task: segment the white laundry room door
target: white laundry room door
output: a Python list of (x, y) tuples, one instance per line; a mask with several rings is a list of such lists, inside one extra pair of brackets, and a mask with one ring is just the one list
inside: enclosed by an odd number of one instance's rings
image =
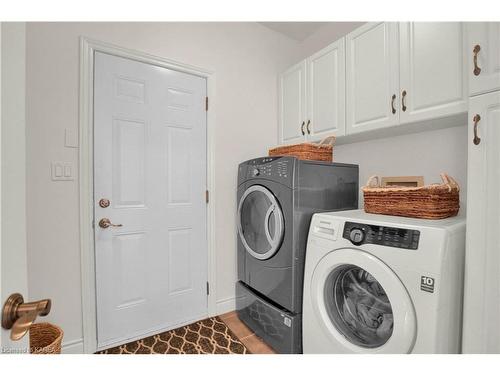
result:
[(96, 52), (94, 84), (94, 189), (95, 241), (98, 348), (108, 347), (172, 328), (207, 316), (207, 272), (206, 189), (206, 79), (200, 77), (102, 53)]

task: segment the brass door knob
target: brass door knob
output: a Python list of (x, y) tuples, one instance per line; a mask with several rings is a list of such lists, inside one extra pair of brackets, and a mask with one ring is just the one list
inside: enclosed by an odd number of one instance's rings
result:
[(104, 229), (111, 227), (121, 227), (124, 225), (120, 224), (113, 224), (108, 218), (104, 218), (100, 220), (98, 224), (99, 226), (100, 227)]
[(24, 303), (24, 299), (22, 295), (18, 293), (14, 293), (7, 298), (2, 310), (2, 327), (5, 329), (12, 329), (10, 336), (11, 339), (15, 341), (20, 339), (27, 333), (37, 317), (38, 316), (44, 316), (48, 315), (51, 309), (51, 299), (46, 299), (28, 303)]
[(99, 200), (99, 206), (102, 208), (106, 208), (110, 206), (110, 202), (109, 199), (103, 198)]

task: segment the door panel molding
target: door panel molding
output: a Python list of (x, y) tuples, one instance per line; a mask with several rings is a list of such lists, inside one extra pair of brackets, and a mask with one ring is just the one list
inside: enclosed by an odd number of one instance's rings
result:
[[(201, 68), (114, 45), (87, 38), (80, 37), (80, 59), (79, 134), (79, 172), (80, 186), (79, 197), (80, 219), (80, 239), (82, 290), (83, 353), (94, 353), (97, 349), (96, 289), (95, 277), (94, 234), (94, 215), (93, 188), (94, 184), (93, 167), (93, 95), (94, 55), (96, 51), (181, 72), (205, 78), (207, 82), (207, 97), (215, 97), (215, 72)], [(216, 196), (215, 187), (214, 142), (215, 120), (215, 104), (212, 104), (207, 112), (207, 187), (210, 192), (210, 201), (207, 205), (208, 266), (208, 280), (212, 290), (216, 290), (215, 254), (215, 206)], [(208, 296), (208, 316), (216, 315), (216, 294), (212, 292)]]

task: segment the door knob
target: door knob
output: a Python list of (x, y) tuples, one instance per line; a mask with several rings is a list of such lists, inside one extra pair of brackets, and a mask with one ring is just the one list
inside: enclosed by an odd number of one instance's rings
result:
[(98, 224), (99, 226), (100, 227), (105, 229), (109, 227), (121, 227), (124, 225), (120, 224), (113, 224), (108, 218), (104, 218), (100, 220)]
[(103, 198), (99, 200), (99, 206), (102, 208), (106, 208), (110, 206), (110, 202), (109, 199)]
[(24, 299), (22, 295), (18, 293), (14, 293), (7, 298), (2, 310), (2, 327), (5, 329), (12, 329), (11, 331), (10, 338), (15, 341), (20, 339), (27, 333), (37, 317), (38, 316), (44, 316), (48, 315), (51, 309), (51, 299), (45, 299), (28, 303), (24, 303)]

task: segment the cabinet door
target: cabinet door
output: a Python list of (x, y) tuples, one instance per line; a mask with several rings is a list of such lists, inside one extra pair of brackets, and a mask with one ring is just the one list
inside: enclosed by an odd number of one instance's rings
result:
[[(468, 23), (467, 26), (468, 41), (466, 49), (466, 56), (468, 68), (469, 86), (470, 95), (475, 95), (500, 89), (500, 22), (482, 22), (480, 23)], [(476, 64), (474, 64), (474, 56), (476, 56)]]
[(333, 135), (340, 136), (345, 135), (345, 40), (342, 38), (324, 49), (311, 56), (308, 60), (307, 68), (308, 80), (308, 89), (307, 94), (308, 106), (308, 114), (306, 126), (307, 136), (309, 140), (318, 140), (328, 135)]
[(279, 139), (280, 143), (302, 142), (305, 138), (306, 97), (306, 62), (304, 61), (289, 69), (280, 75), (279, 84), (280, 84), (279, 91)]
[[(500, 353), (500, 296), (499, 292), (500, 278), (500, 243), (498, 236), (500, 225), (500, 190), (500, 92), (495, 92), (471, 98), (469, 104), (467, 203), (466, 264), (465, 281), (463, 343), (463, 353)], [(474, 144), (474, 118), (477, 114), (481, 117), (477, 124), (477, 135), (480, 139), (478, 144)]]
[(464, 39), (463, 24), (456, 22), (441, 22), (435, 23), (415, 22), (415, 23), (400, 23), (400, 87), (401, 103), (400, 122), (405, 123), (448, 116), (454, 114), (467, 111), (467, 99), (466, 76), (464, 60)]
[(367, 23), (346, 36), (346, 89), (347, 93), (346, 116), (346, 133), (351, 134), (398, 124), (399, 120), (397, 104), (399, 100), (398, 96), (399, 88), (399, 57), (398, 28), (397, 23)]

